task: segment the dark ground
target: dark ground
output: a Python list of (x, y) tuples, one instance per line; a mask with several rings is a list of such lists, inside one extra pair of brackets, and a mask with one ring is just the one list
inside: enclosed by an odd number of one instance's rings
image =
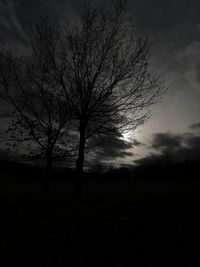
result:
[(85, 182), (83, 196), (72, 196), (72, 183), (61, 181), (51, 183), (49, 196), (41, 194), (42, 183), (38, 181), (21, 181), (2, 172), (0, 191), (0, 213), (1, 217), (0, 232), (1, 251), (0, 266), (113, 266), (200, 266), (200, 182), (196, 181), (158, 182), (132, 182), (128, 181), (124, 182)]

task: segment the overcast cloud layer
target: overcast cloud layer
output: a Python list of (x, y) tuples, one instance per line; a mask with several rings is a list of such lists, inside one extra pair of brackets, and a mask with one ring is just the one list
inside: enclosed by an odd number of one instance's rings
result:
[[(196, 0), (185, 1), (177, 0), (138, 0), (134, 1), (130, 1), (130, 7), (129, 12), (135, 16), (137, 29), (140, 34), (145, 34), (149, 35), (151, 43), (151, 66), (153, 70), (162, 76), (169, 88), (167, 95), (163, 99), (163, 101), (152, 109), (153, 117), (141, 130), (136, 136), (142, 143), (148, 143), (151, 133), (171, 131), (172, 135), (176, 132), (184, 132), (189, 124), (194, 124), (199, 121), (200, 109), (200, 20), (199, 12), (200, 8), (200, 1)], [(47, 0), (40, 1), (38, 0), (0, 0), (0, 47), (4, 47), (10, 45), (18, 53), (26, 53), (27, 46), (26, 25), (27, 20), (35, 20), (43, 16), (49, 15), (56, 22), (62, 22), (68, 20), (73, 20), (76, 14), (78, 14), (83, 6), (83, 1), (79, 0)], [(170, 135), (158, 136), (155, 138), (169, 138), (172, 143), (168, 143), (170, 149), (173, 149), (173, 142), (181, 142), (182, 135), (176, 138)], [(92, 3), (105, 8), (108, 4), (108, 1), (100, 0), (93, 0)], [(130, 158), (131, 152), (122, 153), (121, 144), (119, 144), (119, 150), (125, 158), (126, 153)], [(143, 148), (140, 147), (135, 153), (144, 154)], [(112, 155), (118, 156), (117, 152)], [(126, 144), (123, 149), (126, 150)]]

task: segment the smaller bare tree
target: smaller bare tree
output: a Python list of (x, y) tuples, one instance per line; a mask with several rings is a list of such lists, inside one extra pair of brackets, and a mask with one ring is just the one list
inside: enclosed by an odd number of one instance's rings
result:
[(30, 55), (19, 57), (13, 55), (10, 50), (2, 50), (0, 53), (0, 89), (1, 99), (7, 103), (8, 108), (15, 111), (12, 113), (13, 119), (7, 133), (10, 137), (12, 146), (24, 142), (29, 145), (33, 145), (30, 151), (33, 155), (36, 150), (38, 155), (44, 156), (46, 160), (46, 167), (47, 171), (51, 171), (54, 158), (60, 156), (64, 156), (74, 149), (68, 145), (67, 138), (67, 134), (70, 129), (70, 122), (71, 116), (63, 94), (63, 90), (55, 80), (55, 63), (61, 55), (61, 45), (59, 28), (54, 28), (49, 24), (48, 20), (41, 20), (38, 24), (33, 24), (29, 33), (30, 41)]

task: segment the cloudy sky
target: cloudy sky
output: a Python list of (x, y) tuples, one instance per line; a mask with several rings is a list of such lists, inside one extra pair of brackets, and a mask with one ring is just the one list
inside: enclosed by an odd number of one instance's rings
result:
[[(195, 140), (200, 134), (194, 126), (200, 122), (200, 18), (199, 14), (200, 6), (200, 1), (196, 0), (185, 1), (179, 0), (136, 0), (130, 2), (129, 12), (134, 15), (139, 33), (150, 37), (151, 45), (151, 56), (150, 60), (152, 69), (164, 79), (169, 89), (161, 102), (152, 108), (152, 118), (143, 126), (138, 129), (135, 134), (136, 142), (133, 150), (134, 158), (131, 154), (127, 144), (117, 143), (119, 150), (111, 151), (104, 151), (105, 153), (109, 152), (114, 157), (118, 157), (122, 151), (127, 150), (123, 154), (123, 159), (117, 158), (118, 162), (130, 163), (135, 159), (156, 150), (159, 154), (162, 146), (159, 142), (168, 140), (165, 145), (170, 149), (174, 148), (171, 143), (180, 141), (179, 146), (185, 145), (193, 147), (185, 136), (190, 134), (190, 140)], [(26, 21), (31, 19), (35, 20), (44, 15), (49, 15), (53, 20), (62, 22), (70, 18), (72, 20), (82, 7), (84, 1), (78, 0), (0, 0), (0, 47), (5, 47), (10, 43), (11, 47), (17, 53), (26, 53), (26, 36), (25, 27)], [(99, 0), (91, 1), (98, 6), (105, 7), (109, 1)]]

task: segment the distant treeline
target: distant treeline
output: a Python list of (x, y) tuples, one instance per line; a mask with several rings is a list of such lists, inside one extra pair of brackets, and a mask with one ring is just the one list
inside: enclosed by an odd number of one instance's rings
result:
[(134, 169), (134, 176), (138, 178), (138, 179), (149, 180), (195, 180), (199, 179), (200, 166), (200, 162), (198, 161), (191, 161), (187, 160), (189, 161), (179, 162), (164, 162), (159, 164), (157, 163), (153, 163), (146, 165), (142, 166), (144, 165), (139, 166)]
[(200, 162), (196, 161), (187, 161), (183, 162), (171, 162), (151, 163), (144, 165), (140, 165), (131, 167), (111, 168), (104, 172), (100, 172), (96, 171), (90, 173), (88, 176), (89, 179), (102, 180), (106, 180), (104, 181), (110, 180), (141, 181), (139, 180), (146, 181), (170, 181), (195, 180), (199, 179), (200, 166)]
[[(3, 179), (8, 177), (12, 179), (28, 181), (35, 180), (39, 181), (38, 180), (42, 181), (44, 180), (44, 176), (47, 175), (45, 168), (40, 166), (29, 163), (19, 162), (8, 160), (2, 160), (1, 158), (0, 163), (0, 178)], [(50, 179), (55, 180), (55, 179), (59, 180), (63, 180), (72, 179), (74, 171), (70, 169), (64, 168), (56, 168), (51, 172), (50, 176), (48, 173)]]
[[(105, 170), (104, 168), (96, 168), (84, 174), (84, 180), (97, 181), (141, 181), (139, 180), (148, 181), (153, 181), (157, 180), (164, 181), (168, 181), (197, 180), (199, 176), (198, 174), (200, 171), (200, 162), (196, 161), (184, 161), (186, 162), (172, 163), (174, 162), (153, 163), (137, 166), (129, 167), (113, 168), (111, 167)], [(5, 174), (7, 175), (4, 177), (9, 177), (20, 180), (39, 180), (43, 181), (44, 175), (46, 175), (44, 168), (26, 163), (21, 163), (12, 161), (4, 160), (0, 160), (0, 175), (2, 179)], [(51, 179), (59, 181), (59, 180), (68, 181), (72, 180), (76, 174), (75, 170), (64, 168), (55, 168), (51, 175)]]

